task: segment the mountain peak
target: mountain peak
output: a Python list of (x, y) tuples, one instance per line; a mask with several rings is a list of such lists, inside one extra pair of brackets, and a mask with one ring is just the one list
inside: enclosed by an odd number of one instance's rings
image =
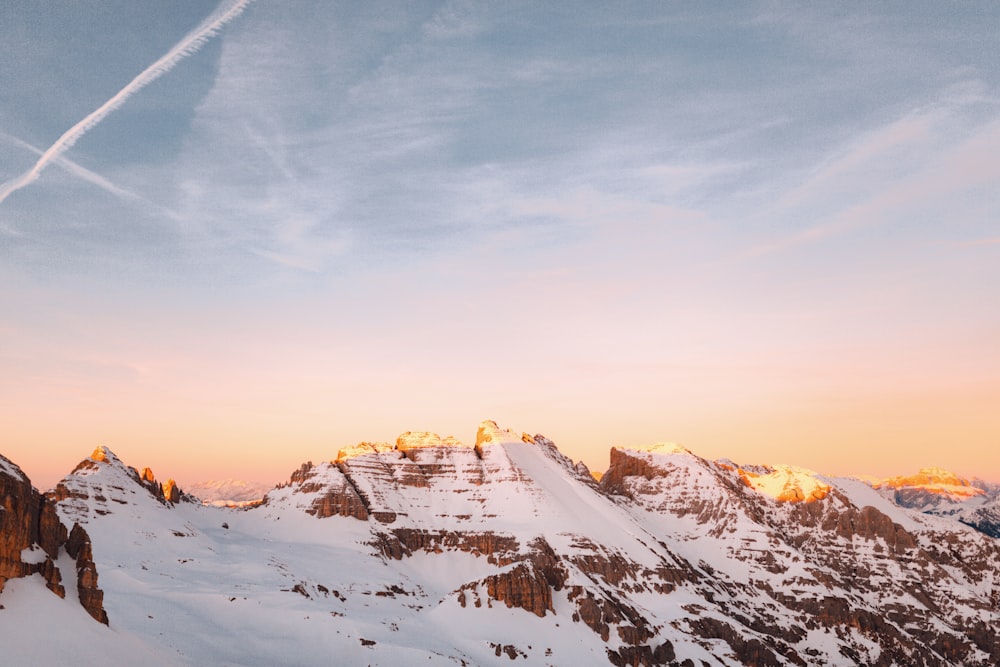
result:
[(492, 444), (499, 444), (505, 442), (520, 442), (524, 440), (524, 436), (519, 435), (512, 431), (500, 428), (494, 420), (484, 420), (478, 428), (475, 446), (479, 450), (483, 445)]
[(896, 489), (907, 487), (966, 487), (969, 491), (982, 493), (982, 490), (975, 487), (966, 479), (951, 471), (937, 467), (923, 467), (915, 475), (888, 478), (874, 484), (874, 488), (886, 487)]
[(896, 503), (902, 506), (923, 511), (930, 511), (942, 507), (946, 508), (988, 495), (986, 490), (974, 485), (967, 480), (950, 471), (936, 467), (923, 467), (914, 475), (893, 477), (870, 483), (873, 488), (892, 495)]
[(111, 449), (104, 445), (98, 445), (89, 457), (92, 461), (99, 462), (103, 462), (120, 466), (125, 466), (122, 462)]

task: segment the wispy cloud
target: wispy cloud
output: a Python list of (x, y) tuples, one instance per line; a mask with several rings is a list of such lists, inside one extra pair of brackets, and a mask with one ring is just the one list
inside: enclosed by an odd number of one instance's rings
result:
[(220, 7), (189, 33), (164, 55), (138, 75), (117, 93), (103, 104), (60, 136), (39, 158), (33, 167), (19, 176), (0, 185), (0, 203), (6, 200), (10, 194), (36, 181), (46, 166), (72, 147), (79, 139), (111, 113), (120, 107), (133, 95), (172, 69), (179, 62), (197, 51), (224, 26), (242, 13), (253, 0), (236, 0), (224, 8)]
[[(939, 102), (917, 110), (850, 141), (830, 159), (823, 161), (804, 182), (789, 189), (757, 214), (762, 219), (785, 221), (784, 232), (749, 248), (744, 255), (753, 257), (779, 252), (865, 227), (906, 219), (913, 220), (933, 207), (953, 208), (958, 193), (975, 193), (977, 189), (997, 183), (1000, 178), (1000, 163), (995, 158), (1000, 142), (1000, 123), (992, 119), (997, 105), (977, 96), (962, 95), (956, 98), (949, 89)], [(963, 205), (971, 212), (971, 202), (966, 198)], [(985, 118), (981, 114), (984, 103), (989, 109)]]

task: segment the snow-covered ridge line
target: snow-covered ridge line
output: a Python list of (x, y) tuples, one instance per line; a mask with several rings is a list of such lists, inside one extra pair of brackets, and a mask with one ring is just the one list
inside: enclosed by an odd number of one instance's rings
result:
[[(78, 664), (99, 664), (106, 655), (121, 655), (125, 640), (166, 665), (329, 664), (331, 654), (345, 664), (442, 664), (499, 665), (524, 659), (526, 664), (696, 665), (909, 664), (919, 655), (926, 667), (994, 667), (1000, 654), (1000, 543), (947, 518), (931, 517), (897, 506), (888, 495), (858, 481), (824, 478), (792, 466), (751, 466), (704, 459), (677, 445), (612, 449), (612, 462), (600, 485), (542, 436), (524, 436), (485, 422), (472, 448), (426, 433), (404, 433), (395, 444), (367, 445), (339, 461), (304, 464), (261, 505), (242, 511), (160, 500), (150, 489), (156, 479), (148, 469), (140, 474), (103, 448), (66, 477), (48, 503), (65, 521), (86, 524), (113, 628), (95, 641), (81, 641), (85, 628), (70, 622), (41, 641), (72, 646)], [(0, 597), (0, 636), (40, 636), (32, 624), (11, 622), (36, 617), (15, 585), (13, 597)], [(30, 665), (29, 642), (10, 652), (5, 642), (5, 658)]]
[(643, 447), (625, 447), (617, 446), (613, 448), (613, 459), (616, 452), (635, 458), (643, 460), (647, 465), (667, 467), (680, 464), (671, 461), (688, 459), (699, 461), (703, 467), (713, 467), (733, 473), (743, 484), (756, 492), (782, 502), (812, 502), (823, 499), (830, 491), (830, 486), (822, 480), (819, 474), (807, 469), (783, 464), (773, 465), (738, 465), (727, 459), (712, 462), (698, 456), (685, 447), (676, 443), (657, 443)]
[(534, 442), (542, 436), (532, 436), (526, 433), (518, 434), (513, 431), (501, 429), (493, 420), (486, 420), (479, 425), (475, 444), (470, 447), (454, 436), (442, 437), (435, 433), (423, 431), (408, 431), (398, 436), (395, 444), (367, 441), (339, 449), (333, 462), (338, 463), (356, 457), (395, 451), (405, 454), (414, 450), (436, 448), (459, 448), (472, 449), (480, 453), (483, 447), (492, 444), (500, 444), (506, 442)]

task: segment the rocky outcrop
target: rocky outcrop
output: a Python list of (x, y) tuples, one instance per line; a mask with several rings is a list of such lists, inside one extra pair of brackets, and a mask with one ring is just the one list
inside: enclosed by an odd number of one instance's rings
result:
[[(466, 606), (466, 592), (485, 591), (488, 600), (501, 602), (510, 608), (520, 608), (542, 618), (553, 609), (553, 594), (565, 587), (568, 575), (566, 568), (559, 557), (542, 538), (537, 538), (530, 544), (527, 552), (519, 551), (517, 542), (513, 537), (483, 534), (468, 542), (464, 537), (455, 535), (449, 536), (462, 550), (487, 557), (489, 562), (499, 565), (502, 569), (480, 581), (468, 583), (457, 592), (460, 605)], [(481, 606), (478, 598), (474, 605)], [(491, 550), (495, 546), (502, 550)]]
[[(164, 504), (175, 504), (183, 501), (188, 502), (197, 502), (197, 499), (187, 495), (180, 489), (175, 481), (171, 477), (164, 483), (158, 482), (152, 470), (148, 467), (143, 469), (142, 474), (138, 476), (137, 480), (151, 495)], [(129, 468), (130, 472), (135, 473), (135, 468)]]
[(420, 552), (438, 554), (450, 551), (456, 551), (486, 558), (488, 562), (503, 566), (522, 558), (519, 554), (519, 542), (514, 536), (485, 531), (465, 531), (431, 530), (407, 528), (397, 528), (386, 531), (378, 531), (371, 545), (383, 556), (398, 560)]
[(317, 466), (308, 461), (291, 474), (289, 482), (278, 487), (265, 496), (263, 503), (278, 503), (285, 499), (303, 508), (305, 512), (319, 518), (325, 518), (335, 516), (352, 517), (359, 520), (368, 520), (369, 513), (367, 504), (340, 469), (336, 463), (322, 463)]
[(634, 496), (632, 484), (626, 485), (626, 480), (633, 481), (638, 478), (649, 480), (665, 477), (665, 472), (662, 466), (656, 464), (648, 457), (636, 456), (628, 450), (614, 447), (610, 451), (610, 465), (606, 472), (601, 476), (600, 485), (602, 489), (608, 493), (632, 498)]
[(89, 535), (78, 523), (69, 532), (60, 519), (51, 500), (34, 489), (28, 479), (19, 468), (0, 455), (0, 593), (7, 580), (38, 573), (45, 579), (47, 587), (60, 597), (65, 597), (64, 576), (56, 563), (62, 548), (76, 561), (76, 577), (80, 603), (94, 619), (108, 625), (108, 618), (103, 606), (103, 593), (98, 586), (98, 577), (92, 554)]
[(519, 563), (508, 569), (485, 579), (487, 593), (490, 598), (504, 603), (509, 607), (518, 607), (541, 617), (553, 610), (552, 590), (543, 572), (530, 563)]
[(108, 618), (103, 606), (103, 593), (98, 586), (98, 572), (93, 560), (92, 544), (89, 535), (79, 524), (75, 524), (70, 532), (65, 546), (68, 554), (76, 561), (77, 585), (81, 605), (88, 611), (92, 617), (104, 624), (108, 624)]

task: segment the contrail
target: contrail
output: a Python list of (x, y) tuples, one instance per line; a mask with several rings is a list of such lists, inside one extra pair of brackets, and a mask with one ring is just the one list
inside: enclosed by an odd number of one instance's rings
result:
[(131, 96), (170, 70), (181, 60), (194, 53), (226, 24), (241, 14), (253, 0), (237, 0), (224, 9), (219, 8), (182, 39), (167, 53), (138, 75), (110, 99), (68, 130), (44, 152), (32, 168), (17, 177), (0, 185), (0, 204), (12, 193), (37, 180), (42, 170), (52, 161), (74, 145), (82, 136), (125, 102)]
[[(102, 176), (89, 170), (64, 156), (59, 156), (52, 159), (51, 161), (78, 177), (104, 190), (121, 198), (145, 201), (140, 195), (119, 187)], [(31, 144), (11, 135), (0, 132), (0, 138), (39, 156), (43, 155), (44, 151)]]

